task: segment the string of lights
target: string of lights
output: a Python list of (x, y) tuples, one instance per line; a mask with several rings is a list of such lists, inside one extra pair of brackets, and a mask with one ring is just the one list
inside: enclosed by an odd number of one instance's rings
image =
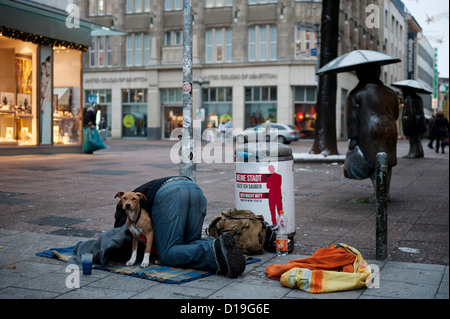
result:
[(22, 31), (9, 28), (4, 26), (0, 26), (0, 35), (6, 37), (34, 43), (35, 44), (39, 44), (46, 45), (52, 47), (64, 47), (70, 49), (75, 49), (84, 52), (88, 50), (87, 46), (68, 41), (59, 40), (50, 38), (40, 35)]

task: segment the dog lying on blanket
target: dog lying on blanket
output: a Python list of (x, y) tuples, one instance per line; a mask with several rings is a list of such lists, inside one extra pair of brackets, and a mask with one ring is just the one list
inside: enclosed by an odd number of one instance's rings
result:
[(146, 196), (144, 194), (137, 192), (125, 192), (121, 191), (116, 194), (114, 198), (119, 197), (123, 209), (127, 215), (126, 226), (133, 236), (131, 259), (125, 264), (128, 266), (134, 265), (136, 261), (138, 245), (139, 241), (146, 245), (144, 252), (144, 257), (140, 267), (147, 268), (150, 263), (150, 256), (154, 235), (152, 221), (148, 213), (141, 205), (142, 201), (147, 200)]

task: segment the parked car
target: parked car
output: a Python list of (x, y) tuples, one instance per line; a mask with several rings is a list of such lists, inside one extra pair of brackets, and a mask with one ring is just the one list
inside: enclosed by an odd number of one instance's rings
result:
[[(280, 123), (271, 123), (271, 128), (270, 133), (271, 137), (271, 141), (276, 140), (281, 143), (289, 144), (293, 141), (298, 141), (300, 138), (299, 132), (291, 125), (284, 124)], [(247, 129), (243, 131), (234, 133), (233, 136), (233, 141), (236, 141), (240, 143), (246, 143), (249, 141), (265, 141), (265, 124), (263, 123)]]

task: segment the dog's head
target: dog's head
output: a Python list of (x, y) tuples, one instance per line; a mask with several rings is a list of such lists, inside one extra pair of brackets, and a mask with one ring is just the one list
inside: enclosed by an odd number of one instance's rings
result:
[(125, 210), (130, 210), (135, 211), (139, 209), (141, 201), (143, 200), (147, 200), (146, 196), (144, 194), (137, 192), (125, 192), (121, 191), (116, 194), (114, 198), (115, 198), (119, 197), (121, 201), (122, 207)]

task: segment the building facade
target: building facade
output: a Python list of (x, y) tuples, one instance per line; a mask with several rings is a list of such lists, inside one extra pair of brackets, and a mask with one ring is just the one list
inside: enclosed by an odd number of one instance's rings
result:
[[(203, 128), (216, 127), (222, 119), (231, 119), (233, 127), (245, 129), (268, 120), (294, 125), (300, 131), (303, 138), (313, 138), (315, 129), (318, 56), (320, 52), (320, 26), (322, 1), (286, 0), (193, 0), (193, 97), (194, 115)], [(147, 0), (77, 0), (81, 16), (99, 24), (125, 32), (123, 36), (97, 36), (92, 38), (88, 54), (83, 56), (83, 73), (84, 105), (96, 103), (101, 107), (103, 121), (107, 124), (109, 136), (113, 138), (169, 139), (173, 129), (182, 126), (182, 41), (183, 35), (182, 0), (151, 1)], [(380, 23), (383, 15), (381, 6), (373, 7), (371, 1), (341, 1), (339, 33), (339, 56), (356, 48), (363, 49), (381, 50), (383, 45)], [(346, 139), (345, 118), (345, 103), (347, 95), (357, 84), (356, 76), (352, 73), (338, 74), (338, 84), (336, 114), (337, 121), (336, 126), (338, 139)], [(395, 69), (397, 75), (392, 79), (399, 80), (402, 72)]]

